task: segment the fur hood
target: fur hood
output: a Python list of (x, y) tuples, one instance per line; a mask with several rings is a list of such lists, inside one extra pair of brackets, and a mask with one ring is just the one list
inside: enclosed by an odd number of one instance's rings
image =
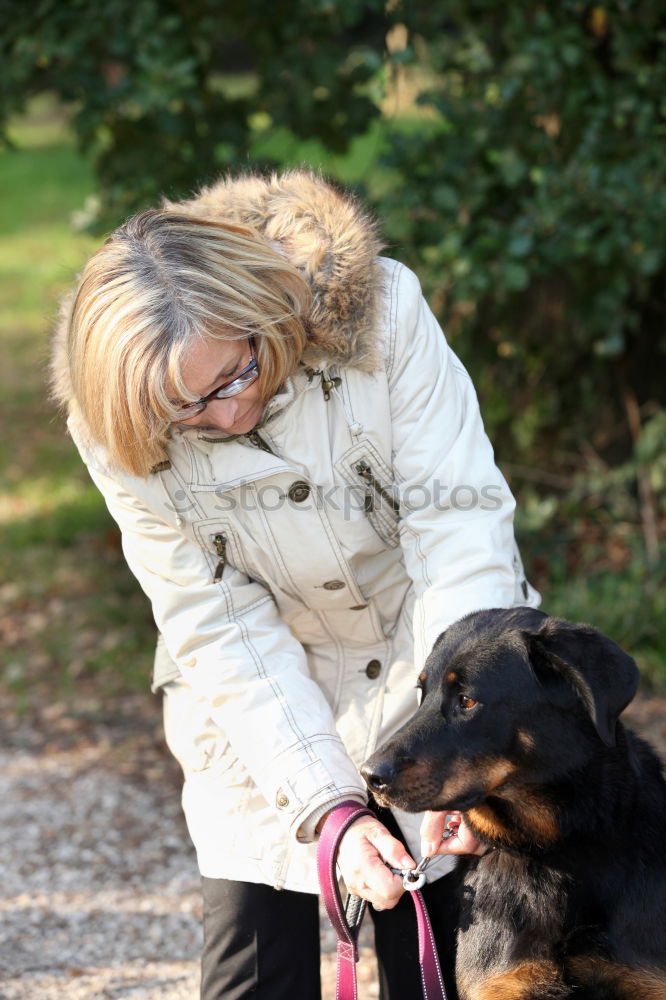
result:
[(377, 368), (375, 320), (378, 277), (375, 261), (381, 249), (375, 224), (354, 198), (313, 172), (301, 169), (267, 177), (251, 174), (224, 180), (202, 189), (194, 199), (181, 202), (165, 202), (165, 206), (198, 215), (221, 218), (247, 225), (269, 240), (305, 277), (313, 290), (313, 304), (307, 320), (312, 349), (308, 352), (321, 361), (322, 353), (330, 363), (346, 364), (369, 370)]
[[(308, 363), (344, 364), (370, 371), (378, 366), (375, 323), (379, 276), (376, 258), (381, 248), (375, 224), (354, 198), (313, 172), (300, 169), (269, 176), (250, 174), (227, 178), (203, 189), (192, 199), (179, 202), (164, 201), (164, 207), (201, 216), (222, 218), (249, 226), (268, 240), (304, 274), (313, 291), (312, 307), (306, 321), (310, 344), (302, 359)], [(56, 399), (69, 410), (76, 409), (70, 383), (67, 332), (72, 298), (71, 293), (63, 302), (59, 321), (54, 336), (51, 367), (52, 386)]]

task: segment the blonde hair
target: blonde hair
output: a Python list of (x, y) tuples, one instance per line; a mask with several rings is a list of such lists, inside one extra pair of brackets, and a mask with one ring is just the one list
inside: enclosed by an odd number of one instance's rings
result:
[(254, 336), (260, 371), (259, 384), (263, 401), (270, 399), (299, 362), (306, 344), (305, 318), (311, 302), (310, 288), (298, 270), (265, 240), (248, 227), (170, 210), (152, 210), (131, 218), (111, 235), (85, 267), (71, 307), (66, 334), (71, 392), (92, 439), (105, 447), (109, 463), (136, 476), (145, 476), (165, 458), (170, 426), (177, 418), (174, 398), (191, 402), (197, 398), (184, 384), (180, 367), (196, 336), (233, 340)]

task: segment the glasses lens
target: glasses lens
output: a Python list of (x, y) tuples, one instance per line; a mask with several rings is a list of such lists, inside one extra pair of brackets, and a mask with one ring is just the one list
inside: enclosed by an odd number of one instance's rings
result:
[(225, 399), (240, 393), (257, 379), (259, 375), (259, 369), (257, 361), (254, 355), (254, 343), (250, 339), (251, 353), (252, 359), (247, 367), (242, 371), (238, 377), (226, 385), (219, 388), (202, 400), (180, 405), (177, 411), (176, 421), (185, 421), (199, 414), (205, 409), (208, 402), (213, 399)]
[(185, 420), (198, 414), (204, 410), (206, 405), (198, 402), (193, 402), (181, 405), (176, 412), (176, 418), (179, 420)]
[(243, 391), (246, 387), (257, 379), (258, 375), (258, 371), (256, 367), (254, 369), (241, 376), (222, 388), (215, 394), (215, 398), (222, 399), (235, 395)]

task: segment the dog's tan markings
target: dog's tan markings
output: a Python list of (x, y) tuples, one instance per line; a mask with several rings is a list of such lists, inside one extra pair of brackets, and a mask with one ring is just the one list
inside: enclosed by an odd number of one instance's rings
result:
[(424, 685), (426, 680), (426, 671), (424, 670), (419, 674), (418, 678), (418, 682), (420, 685)]
[(531, 733), (522, 729), (518, 729), (515, 735), (516, 741), (520, 748), (525, 751), (533, 751), (535, 747), (535, 740)]
[(567, 970), (581, 988), (595, 989), (601, 996), (603, 991), (613, 991), (613, 995), (631, 1000), (663, 1000), (666, 996), (666, 972), (646, 969), (632, 969), (598, 956), (580, 956), (567, 960)]
[(548, 847), (555, 843), (560, 835), (555, 813), (552, 808), (529, 789), (524, 787), (506, 788), (502, 796), (503, 800), (511, 805), (513, 813), (511, 827), (501, 821), (491, 806), (485, 803), (468, 811), (469, 820), (482, 837), (492, 840), (498, 840), (510, 843), (529, 841), (542, 847)]
[(494, 791), (499, 788), (516, 769), (516, 765), (504, 758), (500, 758), (488, 762), (487, 768), (484, 774), (484, 787), (487, 794)]
[(509, 835), (509, 830), (503, 825), (490, 807), (486, 805), (482, 805), (471, 809), (466, 814), (476, 830), (482, 838), (490, 841), (505, 840)]
[(461, 761), (454, 774), (446, 779), (442, 785), (438, 800), (443, 802), (454, 803), (468, 796), (471, 791), (476, 790), (486, 795), (491, 793), (500, 787), (514, 771), (516, 767), (513, 763), (503, 758), (489, 758), (484, 761), (475, 762), (473, 767)]
[(456, 671), (452, 670), (446, 674), (445, 679), (446, 684), (451, 686), (457, 683), (459, 679), (459, 675)]
[(518, 825), (532, 834), (535, 842), (543, 846), (553, 845), (557, 841), (560, 832), (555, 813), (551, 806), (532, 791), (524, 788), (519, 790), (517, 801), (511, 802), (518, 814)]
[(559, 1000), (570, 995), (569, 989), (562, 980), (559, 972), (554, 963), (545, 960), (539, 961), (534, 960), (520, 964), (500, 973), (497, 973), (482, 981), (466, 988), (464, 983), (461, 992), (462, 1000), (529, 1000)]

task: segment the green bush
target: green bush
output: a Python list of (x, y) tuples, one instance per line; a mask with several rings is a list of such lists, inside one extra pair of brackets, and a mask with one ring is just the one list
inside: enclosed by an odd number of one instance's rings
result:
[(332, 151), (345, 149), (351, 136), (365, 132), (379, 110), (367, 93), (367, 84), (378, 72), (386, 27), (381, 0), (330, 2), (319, 0), (111, 0), (101, 4), (91, 0), (5, 0), (0, 51), (4, 73), (0, 93), (0, 124), (12, 113), (22, 110), (29, 95), (51, 89), (76, 108), (73, 123), (82, 148), (92, 154), (103, 197), (102, 222), (115, 222), (136, 208), (155, 202), (162, 193), (178, 198), (230, 166), (246, 165), (256, 134), (285, 126), (298, 138), (318, 138)]
[[(397, 256), (410, 262), (419, 273), (458, 350), (473, 372), (492, 437), (519, 487), (531, 483), (543, 495), (577, 499), (577, 512), (605, 507), (614, 521), (642, 525), (650, 560), (656, 564), (666, 455), (666, 429), (663, 409), (666, 368), (666, 226), (666, 22), (662, 5), (653, 1), (638, 5), (617, 0), (598, 7), (570, 0), (556, 4), (495, 3), (484, 0), (450, 0), (444, 5), (404, 4), (411, 42), (400, 55), (402, 65), (427, 71), (428, 82), (418, 101), (430, 114), (427, 130), (395, 131), (385, 164), (398, 173), (400, 197), (389, 191), (378, 205)], [(571, 509), (553, 502), (544, 508), (539, 530), (559, 516), (570, 520)]]

